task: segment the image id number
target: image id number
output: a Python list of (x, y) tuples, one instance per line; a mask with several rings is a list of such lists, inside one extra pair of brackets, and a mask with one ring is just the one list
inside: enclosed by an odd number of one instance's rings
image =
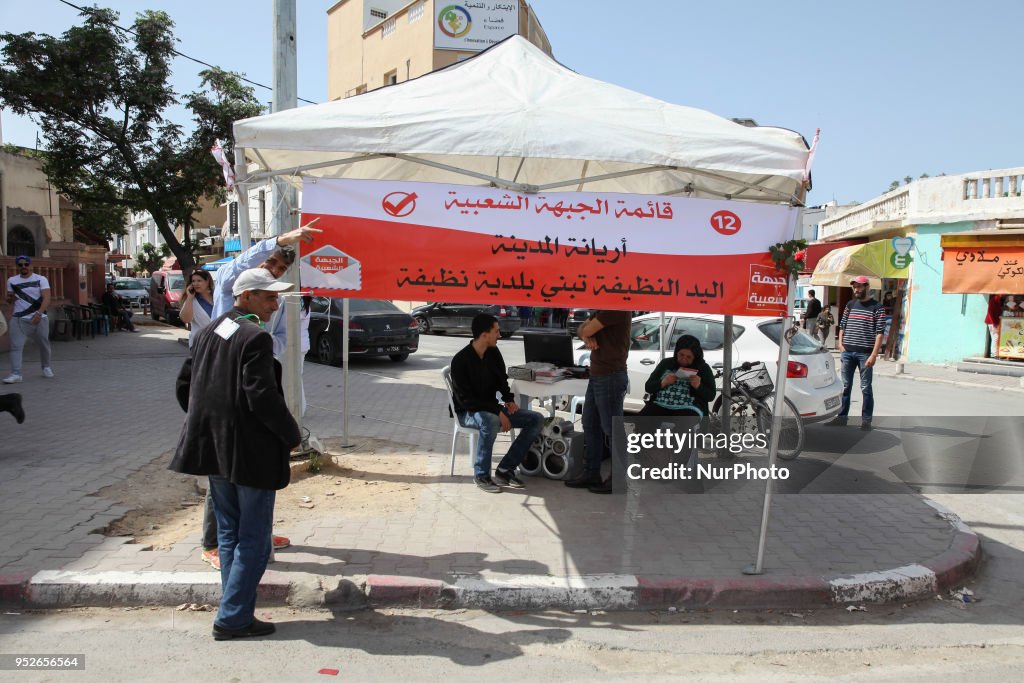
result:
[(5, 654), (0, 656), (0, 670), (85, 670), (85, 654), (39, 654), (13, 655)]

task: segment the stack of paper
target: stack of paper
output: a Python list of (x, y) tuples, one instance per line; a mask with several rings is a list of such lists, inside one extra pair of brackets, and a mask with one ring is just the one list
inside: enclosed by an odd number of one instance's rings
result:
[(547, 384), (553, 383), (565, 379), (568, 375), (565, 370), (552, 367), (548, 369), (536, 370), (534, 374), (534, 381)]

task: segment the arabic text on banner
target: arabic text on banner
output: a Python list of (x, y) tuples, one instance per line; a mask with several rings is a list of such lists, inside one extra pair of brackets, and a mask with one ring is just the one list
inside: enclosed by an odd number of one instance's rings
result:
[(303, 223), (319, 216), (323, 233), (301, 252), (302, 284), (323, 296), (454, 302), (696, 312), (742, 315), (778, 315), (785, 310), (786, 280), (768, 256), (769, 245), (790, 239), (796, 210), (786, 206), (660, 196), (605, 193), (554, 193), (522, 194), (490, 188), (408, 182), (322, 179), (306, 183), (303, 194)]

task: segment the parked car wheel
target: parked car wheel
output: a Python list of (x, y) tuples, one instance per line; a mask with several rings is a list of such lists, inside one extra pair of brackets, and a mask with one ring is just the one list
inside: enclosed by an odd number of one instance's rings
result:
[(328, 333), (322, 333), (318, 338), (316, 348), (317, 361), (329, 365), (335, 363), (337, 356), (337, 352), (336, 345), (330, 337)]
[(426, 317), (417, 315), (419, 316), (413, 316), (417, 324), (417, 328), (420, 334), (429, 334), (431, 326), (429, 321)]
[(392, 361), (397, 362), (403, 362), (407, 360), (409, 356), (408, 352), (401, 354), (392, 354), (389, 356)]

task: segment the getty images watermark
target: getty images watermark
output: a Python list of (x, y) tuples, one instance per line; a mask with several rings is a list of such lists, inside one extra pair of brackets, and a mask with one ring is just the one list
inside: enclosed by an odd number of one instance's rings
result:
[(788, 480), (790, 475), (788, 467), (776, 465), (761, 467), (745, 462), (732, 463), (725, 466), (719, 463), (700, 463), (696, 453), (700, 451), (726, 451), (735, 455), (756, 450), (767, 451), (769, 444), (768, 435), (763, 433), (729, 433), (696, 430), (697, 421), (686, 418), (672, 420), (673, 425), (660, 418), (643, 418), (629, 424), (633, 431), (624, 434), (625, 452), (629, 456), (624, 475), (631, 481), (667, 481)]

